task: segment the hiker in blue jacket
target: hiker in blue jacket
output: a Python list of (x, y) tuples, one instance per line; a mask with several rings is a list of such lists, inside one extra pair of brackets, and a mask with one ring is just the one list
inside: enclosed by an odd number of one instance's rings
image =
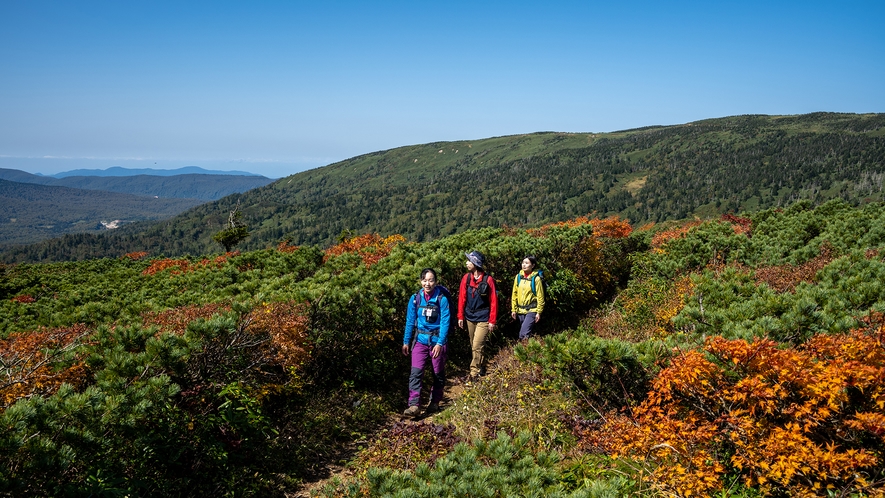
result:
[(430, 401), (425, 413), (431, 413), (439, 410), (439, 404), (442, 399), (445, 380), (445, 363), (447, 358), (446, 343), (450, 322), (450, 303), (447, 294), (442, 287), (437, 285), (437, 274), (432, 268), (425, 268), (421, 273), (421, 289), (409, 299), (402, 350), (404, 355), (411, 355), (411, 370), (409, 382), (409, 407), (405, 410), (404, 415), (412, 418), (417, 417), (420, 411), (419, 402), (424, 371), (427, 361), (430, 360), (434, 377)]

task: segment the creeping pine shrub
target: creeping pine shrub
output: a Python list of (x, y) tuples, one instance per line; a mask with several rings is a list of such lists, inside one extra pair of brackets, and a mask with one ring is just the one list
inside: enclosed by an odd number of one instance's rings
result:
[(885, 317), (877, 313), (866, 320), (866, 326), (843, 335), (816, 335), (801, 347), (784, 349), (768, 339), (750, 341), (709, 338), (703, 351), (686, 351), (655, 379), (647, 399), (634, 410), (635, 419), (614, 415), (600, 431), (586, 433), (585, 442), (607, 449), (612, 455), (630, 457), (646, 462), (653, 470), (653, 477), (664, 490), (683, 496), (707, 496), (723, 488), (726, 479), (740, 479), (747, 487), (756, 487), (765, 495), (810, 496), (833, 492), (843, 496), (856, 493), (880, 496), (885, 490), (885, 348)]
[(446, 496), (461, 497), (492, 496), (553, 497), (598, 497), (619, 496), (625, 482), (621, 480), (593, 483), (575, 491), (569, 491), (561, 481), (560, 458), (556, 453), (532, 452), (529, 443), (531, 435), (524, 433), (514, 437), (502, 434), (492, 441), (477, 440), (471, 445), (460, 443), (445, 457), (436, 461), (434, 465), (421, 464), (413, 471), (402, 471), (385, 468), (370, 469), (364, 479), (347, 482), (333, 482), (322, 490), (319, 496), (334, 497), (432, 497)]
[[(843, 333), (857, 326), (860, 318), (867, 310), (885, 310), (885, 262), (862, 251), (853, 251), (833, 260), (824, 245), (819, 256), (799, 265), (764, 266), (752, 271), (741, 265), (729, 265), (715, 270), (708, 270), (693, 277), (693, 293), (685, 302), (685, 307), (672, 321), (677, 328), (692, 329), (699, 333), (714, 334), (732, 338), (766, 337), (782, 342), (800, 344), (816, 333)], [(791, 274), (790, 279), (783, 276), (788, 270)]]
[(582, 394), (582, 398), (601, 408), (618, 408), (637, 404), (644, 398), (650, 381), (656, 370), (656, 361), (665, 355), (660, 345), (653, 343), (636, 344), (615, 339), (605, 339), (593, 336), (591, 331), (580, 328), (569, 334), (560, 334), (544, 337), (542, 341), (532, 340), (525, 345), (518, 345), (514, 350), (519, 359), (540, 365), (546, 374), (563, 378), (574, 385)]

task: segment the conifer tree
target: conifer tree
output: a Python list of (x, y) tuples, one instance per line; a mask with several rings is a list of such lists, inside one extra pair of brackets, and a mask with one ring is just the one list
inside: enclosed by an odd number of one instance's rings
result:
[(225, 252), (229, 252), (234, 247), (250, 235), (248, 228), (242, 220), (242, 215), (239, 209), (239, 199), (235, 208), (229, 213), (228, 227), (220, 231), (213, 236), (213, 239), (225, 248)]

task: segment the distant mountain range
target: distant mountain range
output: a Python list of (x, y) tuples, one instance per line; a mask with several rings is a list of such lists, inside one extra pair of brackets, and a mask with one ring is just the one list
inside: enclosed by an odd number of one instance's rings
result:
[(235, 171), (208, 170), (194, 166), (189, 166), (176, 169), (158, 169), (146, 168), (134, 169), (119, 167), (113, 167), (105, 169), (80, 169), (48, 175), (55, 178), (63, 178), (73, 176), (98, 176), (102, 177), (147, 175), (156, 176), (171, 176), (189, 174), (223, 175), (244, 176), (262, 176), (249, 172)]
[[(18, 170), (0, 168), (0, 242), (7, 244), (29, 244), (66, 234), (98, 232), (119, 227), (137, 221), (166, 219), (202, 203), (270, 184), (273, 180), (257, 175), (234, 175), (227, 172), (212, 172), (195, 167), (175, 170), (162, 170), (111, 168), (107, 170), (77, 170), (85, 173), (104, 172), (111, 176), (66, 176), (62, 173), (60, 178), (36, 175)], [(197, 171), (205, 172), (201, 174), (190, 173), (166, 175), (171, 172)], [(167, 176), (141, 174), (142, 170), (161, 173)]]
[[(237, 175), (214, 173), (197, 174), (193, 173), (185, 173), (172, 175), (146, 174), (138, 172), (149, 171), (159, 174), (162, 170), (111, 168), (104, 170), (75, 170), (79, 172), (92, 172), (99, 171), (114, 173), (107, 175), (71, 175), (74, 171), (51, 176), (34, 175), (20, 170), (0, 168), (0, 179), (16, 182), (94, 190), (98, 190), (152, 197), (188, 199), (197, 199), (205, 201), (216, 200), (235, 193), (240, 193), (269, 184), (274, 180), (258, 175)], [(194, 167), (176, 169), (165, 172), (199, 170), (205, 172), (209, 171)]]
[(592, 213), (598, 216), (618, 215), (636, 224), (694, 217), (703, 218), (788, 205), (805, 198), (815, 204), (838, 197), (857, 204), (885, 201), (885, 114), (815, 113), (795, 116), (750, 115), (711, 119), (673, 126), (657, 126), (607, 133), (540, 133), (409, 146), (362, 155), (321, 168), (305, 171), (237, 195), (205, 203), (161, 223), (130, 225), (103, 235), (68, 236), (23, 248), (0, 248), (0, 258), (6, 262), (82, 259), (100, 252), (111, 257), (138, 250), (164, 255), (205, 254), (220, 249), (211, 237), (224, 226), (237, 200), (252, 235), (239, 246), (246, 250), (272, 246), (287, 238), (292, 244), (332, 244), (344, 233), (401, 234), (412, 240), (423, 241), (477, 227), (536, 226)]

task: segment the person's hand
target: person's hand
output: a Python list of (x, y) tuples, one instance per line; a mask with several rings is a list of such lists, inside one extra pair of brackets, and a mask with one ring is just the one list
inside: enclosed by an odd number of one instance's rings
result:
[(403, 344), (402, 347), (402, 351), (404, 355), (408, 356), (410, 351), (409, 345), (407, 344)]
[(442, 349), (442, 347), (438, 344), (433, 347), (432, 352), (432, 357), (434, 358), (438, 358), (441, 353)]
[(512, 312), (511, 315), (512, 319), (515, 320), (516, 320), (517, 316), (518, 315), (514, 312)]
[(488, 331), (490, 332), (494, 330), (495, 326), (495, 324), (493, 323), (489, 323), (488, 326)]
[(464, 320), (460, 320), (459, 318), (458, 323), (458, 327), (463, 329), (465, 327)]
[(538, 323), (541, 317), (541, 315), (540, 314), (536, 314), (535, 319), (535, 323)]

